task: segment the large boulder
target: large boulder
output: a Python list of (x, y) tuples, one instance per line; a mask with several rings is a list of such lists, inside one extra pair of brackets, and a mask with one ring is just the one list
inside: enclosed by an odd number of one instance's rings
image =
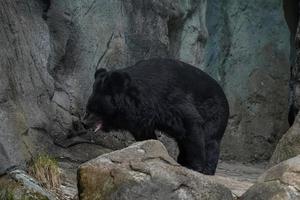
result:
[(167, 151), (160, 141), (153, 140), (136, 143), (124, 149), (103, 155), (81, 165), (78, 170), (78, 186), (79, 196), (80, 200), (105, 199), (125, 200), (136, 199), (136, 200), (159, 199), (163, 200), (168, 199), (188, 200), (205, 199), (214, 200), (219, 199), (225, 200), (233, 198), (230, 190), (223, 186), (215, 182), (209, 177), (182, 167), (178, 164), (168, 155)]
[(272, 166), (290, 158), (300, 155), (300, 115), (298, 115), (295, 120), (294, 124), (293, 125), (283, 136), (280, 140), (276, 147), (276, 148), (269, 162), (269, 165)]
[(256, 184), (251, 187), (241, 198), (243, 200), (296, 200), (300, 199), (300, 154), (299, 156), (292, 158), (277, 165), (267, 170), (264, 174), (260, 176)]

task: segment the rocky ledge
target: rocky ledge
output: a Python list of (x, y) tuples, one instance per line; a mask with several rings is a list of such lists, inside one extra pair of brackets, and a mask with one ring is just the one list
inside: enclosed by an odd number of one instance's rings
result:
[(241, 198), (243, 200), (254, 200), (252, 199), (259, 200), (300, 200), (300, 155), (295, 157), (280, 163), (269, 169), (262, 175), (258, 179), (257, 183), (252, 186)]
[(202, 199), (217, 200), (229, 200), (233, 198), (230, 190), (213, 180), (211, 176), (206, 176), (180, 166), (180, 165), (169, 156), (167, 151), (161, 142), (154, 140), (148, 140), (150, 141), (138, 142), (124, 149), (100, 156), (81, 165), (78, 170), (78, 186), (79, 198), (82, 200), (103, 199), (116, 200), (126, 200), (133, 199), (146, 200), (159, 199), (163, 200), (167, 199), (190, 200)]

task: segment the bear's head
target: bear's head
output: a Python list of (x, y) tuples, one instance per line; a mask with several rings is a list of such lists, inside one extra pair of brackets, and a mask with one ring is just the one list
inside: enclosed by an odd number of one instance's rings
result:
[(105, 131), (109, 131), (110, 129), (119, 128), (118, 126), (121, 126), (122, 122), (120, 122), (120, 115), (124, 114), (124, 108), (126, 111), (126, 106), (131, 106), (128, 104), (136, 104), (136, 98), (138, 94), (137, 88), (132, 86), (130, 76), (126, 72), (116, 71), (109, 72), (102, 68), (96, 71), (94, 76), (95, 80), (93, 85), (93, 89), (92, 93), (89, 98), (86, 107), (86, 113), (83, 119), (83, 123), (86, 128), (94, 128), (95, 132), (101, 129)]

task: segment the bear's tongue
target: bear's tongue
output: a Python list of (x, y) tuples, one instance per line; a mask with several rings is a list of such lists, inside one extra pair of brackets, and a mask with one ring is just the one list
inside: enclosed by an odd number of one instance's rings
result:
[(102, 125), (101, 121), (100, 123), (99, 121), (96, 125), (96, 127), (94, 131), (95, 132), (96, 132), (101, 129)]

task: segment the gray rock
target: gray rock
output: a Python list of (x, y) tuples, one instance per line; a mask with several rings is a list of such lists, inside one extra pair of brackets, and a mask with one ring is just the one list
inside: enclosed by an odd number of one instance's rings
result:
[(231, 190), (234, 197), (234, 199), (239, 199), (250, 187), (256, 183), (258, 177), (264, 172), (265, 172), (265, 164), (259, 163), (261, 164), (248, 164), (250, 163), (245, 164), (240, 162), (234, 161), (220, 161), (215, 175), (213, 178), (216, 182), (221, 184), (230, 189)]
[(282, 162), (266, 171), (264, 174), (259, 177), (257, 183), (250, 188), (241, 198), (243, 200), (296, 200), (300, 199), (300, 156), (297, 156), (286, 161)]
[[(34, 190), (30, 189), (19, 182), (14, 180), (11, 178), (7, 176), (1, 176), (0, 181), (0, 199), (3, 200), (23, 200), (27, 199), (42, 200), (50, 200), (48, 199), (55, 200), (59, 200), (56, 198), (48, 198), (51, 196), (48, 196), (48, 197)], [(41, 193), (45, 193), (45, 190), (44, 192)]]
[(14, 170), (9, 173), (9, 177), (10, 175), (13, 179), (22, 184), (22, 186), (26, 188), (28, 190), (34, 193), (40, 194), (41, 196), (45, 197), (50, 200), (57, 200), (58, 198), (53, 194), (48, 191), (47, 191), (41, 186), (39, 182), (32, 177), (28, 175), (25, 171), (19, 170)]
[(107, 154), (101, 156), (85, 163), (80, 166), (78, 170), (78, 184), (79, 198), (83, 200), (94, 199), (98, 198), (103, 199), (118, 199), (116, 200), (143, 199), (184, 199), (188, 200), (197, 199), (220, 199), (224, 200), (233, 198), (230, 190), (220, 184), (214, 182), (210, 176), (206, 176), (191, 170), (182, 167), (173, 160), (168, 154), (164, 146), (158, 140), (150, 140), (142, 142), (136, 143), (124, 149)]
[(214, 77), (223, 87), (228, 98), (230, 106), (230, 115), (229, 122), (225, 136), (222, 143), (222, 158), (244, 161), (268, 160), (271, 156), (274, 149), (278, 141), (288, 127), (287, 118), (288, 98), (289, 58), (289, 32), (283, 14), (281, 0), (255, 0), (251, 1), (229, 0), (220, 1), (218, 0), (210, 0), (207, 6), (207, 26), (209, 34), (205, 51), (205, 59), (203, 65), (203, 69)]
[(159, 141), (165, 146), (167, 150), (169, 155), (175, 160), (177, 160), (177, 158), (179, 154), (179, 150), (176, 140), (172, 138), (162, 132), (158, 131), (155, 132)]
[(6, 169), (24, 162), (26, 159), (30, 158), (32, 152), (28, 151), (24, 139), (30, 129), (39, 130), (42, 134), (50, 128), (50, 119), (48, 114), (50, 110), (50, 99), (54, 91), (53, 80), (47, 70), (47, 59), (50, 53), (50, 48), (48, 28), (42, 17), (43, 5), (37, 1), (15, 1), (5, 0), (1, 1), (0, 12), (0, 47), (0, 118), (0, 174), (2, 174)]
[[(5, 0), (0, 3), (0, 118), (0, 175), (13, 166), (24, 166), (26, 161), (38, 153), (50, 153), (56, 156), (76, 160), (86, 160), (96, 152), (102, 151), (98, 145), (80, 145), (85, 149), (89, 149), (87, 155), (79, 152), (80, 143), (88, 143), (99, 144), (117, 149), (130, 144), (131, 138), (130, 134), (111, 133), (104, 135), (95, 135), (92, 141), (88, 135), (84, 137), (76, 135), (73, 130), (73, 122), (78, 120), (83, 115), (87, 98), (90, 93), (95, 69), (101, 67), (112, 69), (122, 68), (134, 63), (139, 60), (154, 57), (175, 57), (199, 65), (203, 56), (201, 50), (207, 35), (205, 27), (205, 17), (206, 1), (153, 0), (149, 1), (132, 0), (96, 1), (92, 0), (82, 1), (77, 0), (53, 1), (31, 1)], [(53, 139), (56, 144), (70, 146), (65, 150), (53, 145)], [(74, 141), (66, 142), (67, 138), (77, 137)]]
[[(286, 102), (288, 72), (287, 61), (288, 35), (281, 12), (280, 0), (268, 1), (257, 0), (249, 2), (233, 0), (219, 1), (213, 0), (208, 2), (208, 23), (210, 38), (207, 42), (208, 33), (206, 26), (206, 0), (197, 1), (193, 0), (116, 0), (110, 1), (100, 0), (96, 1), (92, 0), (81, 1), (77, 0), (51, 1), (49, 6), (46, 1), (38, 1), (2, 0), (0, 4), (0, 161), (0, 175), (9, 168), (20, 165), (24, 166), (26, 161), (36, 154), (45, 152), (60, 157), (76, 160), (85, 160), (102, 151), (100, 144), (115, 150), (133, 143), (130, 134), (116, 133), (101, 134), (90, 137), (90, 135), (75, 135), (73, 128), (74, 122), (80, 119), (84, 112), (87, 99), (91, 91), (94, 73), (97, 68), (118, 69), (132, 64), (139, 60), (155, 57), (167, 57), (180, 59), (207, 71), (222, 84), (229, 99), (232, 113), (229, 126), (223, 142), (222, 153), (223, 157), (249, 161), (250, 160), (269, 158), (277, 140), (287, 126), (285, 122), (287, 100)], [(176, 145), (172, 141), (169, 150), (176, 157)], [(57, 145), (67, 144), (70, 148), (64, 149), (54, 146), (53, 139)], [(80, 148), (87, 149), (87, 154), (81, 153)], [(69, 143), (65, 140), (77, 137)], [(79, 143), (92, 143), (92, 145)]]
[(273, 166), (279, 163), (295, 156), (300, 155), (300, 115), (298, 115), (295, 120), (295, 121), (293, 125), (284, 135), (280, 140), (276, 147), (276, 148), (269, 162), (269, 166)]

